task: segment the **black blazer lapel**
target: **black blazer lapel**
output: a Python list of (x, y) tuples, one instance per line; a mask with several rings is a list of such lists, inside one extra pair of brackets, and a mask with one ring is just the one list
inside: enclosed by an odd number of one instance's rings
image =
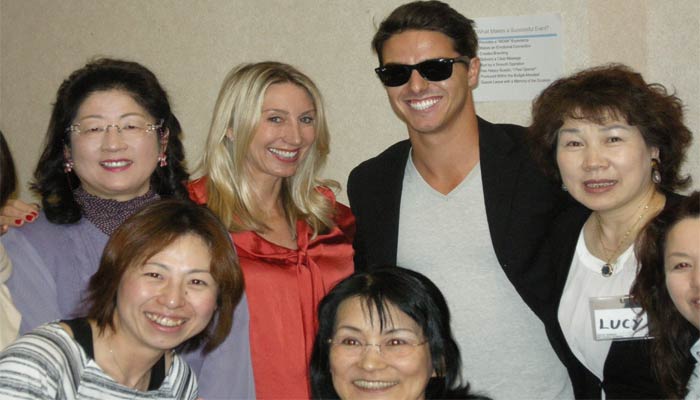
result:
[(392, 146), (376, 157), (362, 163), (351, 172), (348, 182), (348, 194), (353, 212), (356, 216), (357, 228), (354, 244), (356, 253), (355, 262), (356, 270), (360, 271), (377, 266), (387, 264), (396, 265), (400, 208), (403, 179), (406, 164), (411, 145), (407, 139)]
[(376, 189), (378, 194), (377, 201), (374, 205), (377, 209), (378, 227), (375, 238), (373, 238), (383, 245), (375, 247), (382, 253), (373, 255), (372, 259), (380, 263), (396, 265), (397, 259), (397, 253), (400, 216), (401, 198), (405, 168), (408, 158), (410, 147), (410, 142), (401, 142), (396, 152), (386, 159), (385, 172), (380, 178), (379, 185)]
[(493, 245), (501, 265), (506, 264), (509, 257), (502, 257), (506, 254), (510, 254), (509, 250), (511, 246), (508, 242), (507, 230), (515, 194), (514, 190), (522, 161), (522, 155), (516, 151), (511, 151), (517, 148), (512, 140), (502, 128), (478, 118), (480, 158), (483, 189), (488, 224)]

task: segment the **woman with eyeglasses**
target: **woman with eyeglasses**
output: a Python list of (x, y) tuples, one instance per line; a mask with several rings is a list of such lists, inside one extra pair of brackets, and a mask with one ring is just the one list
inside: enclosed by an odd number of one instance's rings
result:
[(197, 380), (187, 364), (173, 350), (177, 348), (202, 346), (207, 351), (212, 351), (226, 338), (231, 327), (233, 311), (243, 292), (243, 279), (227, 230), (210, 211), (188, 201), (165, 200), (151, 203), (126, 220), (112, 235), (105, 247), (99, 268), (90, 280), (86, 295), (87, 312), (85, 317), (61, 320), (42, 325), (20, 338), (0, 354), (0, 397), (16, 399), (74, 399), (78, 398), (111, 399), (195, 399), (198, 395)]
[(310, 366), (313, 399), (485, 399), (469, 393), (469, 385), (462, 382), (460, 353), (451, 331), (449, 309), (441, 292), (427, 277), (415, 271), (391, 266), (353, 275), (339, 283), (322, 301), (318, 309), (319, 325)]
[(660, 84), (647, 84), (640, 74), (623, 65), (611, 64), (584, 70), (553, 82), (533, 101), (532, 122), (529, 132), (535, 157), (549, 175), (559, 180), (562, 186), (580, 205), (561, 214), (552, 224), (552, 230), (532, 274), (549, 274), (554, 282), (542, 313), (550, 343), (569, 371), (576, 398), (662, 398), (661, 386), (651, 370), (649, 330), (643, 314), (639, 314), (630, 290), (637, 276), (638, 258), (632, 245), (645, 225), (661, 211), (678, 203), (682, 197), (673, 192), (686, 186), (691, 178), (681, 175), (681, 166), (692, 137), (690, 130), (683, 124), (683, 103)]
[(73, 72), (60, 86), (47, 130), (44, 147), (35, 171), (31, 188), (41, 199), (43, 209), (20, 228), (11, 230), (1, 238), (16, 268), (7, 284), (22, 315), (21, 334), (56, 318), (68, 317), (77, 310), (88, 281), (98, 266), (100, 255), (109, 236), (124, 220), (143, 206), (162, 198), (188, 198), (184, 183), (188, 176), (183, 163), (184, 158), (180, 127), (172, 112), (165, 92), (151, 72), (137, 63), (108, 59), (98, 59)]
[[(31, 188), (41, 198), (42, 208), (40, 213), (27, 205), (16, 203), (3, 209), (4, 218), (14, 217), (13, 228), (0, 238), (14, 266), (13, 273), (7, 283), (14, 302), (22, 316), (20, 334), (26, 333), (42, 324), (59, 319), (71, 318), (81, 313), (80, 305), (85, 296), (89, 281), (99, 265), (99, 258), (109, 237), (122, 222), (146, 205), (168, 198), (188, 199), (189, 194), (185, 185), (189, 175), (185, 169), (181, 126), (172, 111), (167, 94), (152, 71), (135, 62), (105, 58), (92, 61), (72, 73), (59, 87)], [(235, 312), (232, 335), (236, 340), (226, 340), (216, 352), (205, 354), (196, 350), (187, 356), (195, 372), (217, 368), (221, 361), (235, 363), (237, 367), (228, 374), (226, 397), (250, 397), (253, 390), (248, 342), (248, 310), (244, 298)], [(219, 392), (209, 393), (219, 383), (203, 380), (203, 395), (219, 395)]]
[[(226, 77), (220, 90), (213, 115), (201, 168), (203, 177), (190, 184), (192, 199), (208, 206), (228, 227), (237, 250), (245, 279), (250, 317), (250, 342), (257, 398), (309, 398), (308, 365), (317, 324), (316, 305), (337, 282), (353, 272), (352, 237), (354, 233), (354, 219), (348, 207), (338, 203), (332, 190), (338, 184), (318, 177), (329, 151), (329, 135), (322, 98), (316, 85), (305, 75), (290, 65), (274, 62), (237, 65)], [(226, 370), (206, 372), (222, 380), (227, 379)]]
[(700, 192), (695, 191), (675, 207), (664, 210), (645, 229), (636, 245), (640, 263), (640, 270), (632, 292), (649, 317), (650, 333), (655, 339), (652, 346), (653, 368), (664, 389), (665, 398), (700, 399)]

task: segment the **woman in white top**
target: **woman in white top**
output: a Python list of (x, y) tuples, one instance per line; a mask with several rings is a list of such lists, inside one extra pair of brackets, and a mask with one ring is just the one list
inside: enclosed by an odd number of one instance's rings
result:
[(213, 350), (226, 338), (231, 328), (233, 311), (242, 294), (243, 282), (239, 264), (226, 229), (212, 213), (205, 208), (181, 200), (165, 200), (150, 204), (124, 222), (110, 238), (104, 250), (99, 269), (90, 281), (86, 302), (86, 317), (55, 322), (43, 325), (17, 340), (0, 354), (0, 398), (28, 399), (121, 398), (195, 399), (198, 394), (197, 381), (189, 366), (172, 350), (197, 347), (202, 343), (205, 353)]
[(644, 314), (638, 314), (629, 293), (637, 273), (637, 261), (633, 249), (635, 239), (646, 223), (665, 207), (679, 201), (680, 197), (672, 192), (687, 185), (690, 179), (679, 174), (692, 134), (683, 123), (683, 106), (680, 100), (659, 84), (646, 84), (641, 75), (622, 65), (614, 64), (589, 69), (555, 81), (533, 101), (533, 120), (529, 133), (535, 157), (549, 174), (559, 179), (563, 187), (580, 205), (562, 213), (554, 223), (550, 236), (532, 273), (552, 275), (553, 284), (542, 315), (552, 346), (568, 368), (576, 398), (661, 398), (661, 388), (652, 373), (648, 353), (647, 327)]
[(650, 323), (650, 332), (655, 338), (652, 348), (655, 372), (663, 386), (666, 398), (675, 398), (700, 399), (700, 329), (700, 192), (695, 191), (677, 206), (664, 211), (648, 225), (635, 246), (641, 266), (638, 277), (632, 292), (648, 315)]

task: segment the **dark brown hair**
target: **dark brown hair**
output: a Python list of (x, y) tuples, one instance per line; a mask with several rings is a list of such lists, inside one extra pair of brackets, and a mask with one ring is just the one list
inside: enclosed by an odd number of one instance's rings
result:
[(672, 398), (683, 398), (686, 393), (686, 385), (692, 371), (690, 357), (690, 347), (698, 337), (698, 330), (684, 318), (676, 308), (669, 294), (666, 283), (664, 256), (668, 234), (677, 223), (686, 218), (700, 218), (700, 192), (696, 191), (675, 207), (668, 207), (647, 225), (637, 240), (635, 248), (640, 267), (636, 280), (631, 292), (647, 314), (650, 328), (650, 333), (655, 339), (652, 346), (652, 356), (654, 370), (667, 395)]
[(394, 10), (380, 25), (372, 41), (372, 46), (378, 57), (380, 65), (383, 65), (382, 52), (385, 42), (392, 36), (408, 30), (428, 30), (442, 33), (450, 38), (454, 48), (460, 55), (472, 58), (477, 57), (478, 39), (473, 27), (474, 22), (461, 14), (445, 3), (433, 0), (434, 1), (416, 1), (402, 5)]
[(16, 172), (13, 159), (10, 150), (2, 133), (0, 130), (0, 207), (4, 206), (6, 202), (16, 189)]
[(686, 157), (686, 151), (692, 139), (692, 132), (683, 124), (683, 102), (663, 86), (655, 83), (647, 84), (640, 74), (622, 64), (610, 64), (584, 70), (553, 82), (532, 102), (532, 123), (529, 129), (529, 139), (534, 158), (548, 175), (560, 180), (556, 160), (556, 149), (559, 130), (567, 118), (581, 119), (601, 123), (611, 117), (623, 119), (630, 125), (638, 128), (647, 146), (659, 148), (661, 183), (657, 186), (664, 191), (671, 192), (686, 187), (690, 182), (690, 176), (681, 176), (680, 168)]
[(114, 330), (113, 319), (116, 309), (118, 289), (122, 278), (128, 269), (137, 267), (181, 237), (190, 234), (198, 236), (208, 245), (211, 256), (210, 271), (218, 286), (217, 305), (217, 312), (203, 332), (188, 340), (182, 347), (187, 350), (194, 348), (205, 342), (204, 351), (209, 352), (222, 343), (229, 333), (232, 323), (234, 309), (242, 296), (243, 288), (243, 277), (231, 239), (226, 229), (214, 214), (205, 207), (181, 200), (163, 200), (150, 204), (126, 220), (111, 236), (104, 250), (98, 270), (90, 280), (87, 296), (88, 311), (87, 317), (95, 320), (98, 327), (103, 331), (107, 326)]

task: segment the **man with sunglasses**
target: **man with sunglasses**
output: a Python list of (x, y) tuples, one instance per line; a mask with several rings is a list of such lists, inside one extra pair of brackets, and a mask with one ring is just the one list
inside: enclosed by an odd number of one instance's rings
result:
[(444, 3), (437, 1), (418, 1), (400, 6), (382, 22), (372, 42), (381, 65), (375, 70), (386, 90), (394, 112), (407, 126), (409, 139), (395, 144), (376, 157), (362, 163), (351, 172), (347, 188), (352, 209), (357, 219), (357, 231), (354, 244), (356, 269), (363, 270), (382, 265), (399, 265), (417, 270), (434, 280), (445, 294), (453, 314), (453, 327), (464, 358), (463, 374), (475, 390), (499, 399), (560, 399), (573, 397), (571, 384), (565, 369), (549, 345), (543, 326), (536, 314), (548, 296), (546, 289), (554, 276), (537, 272), (532, 261), (551, 221), (563, 203), (561, 192), (544, 177), (534, 165), (523, 142), (524, 127), (489, 123), (476, 115), (472, 93), (478, 82), (480, 63), (477, 53), (478, 40), (471, 21)]

